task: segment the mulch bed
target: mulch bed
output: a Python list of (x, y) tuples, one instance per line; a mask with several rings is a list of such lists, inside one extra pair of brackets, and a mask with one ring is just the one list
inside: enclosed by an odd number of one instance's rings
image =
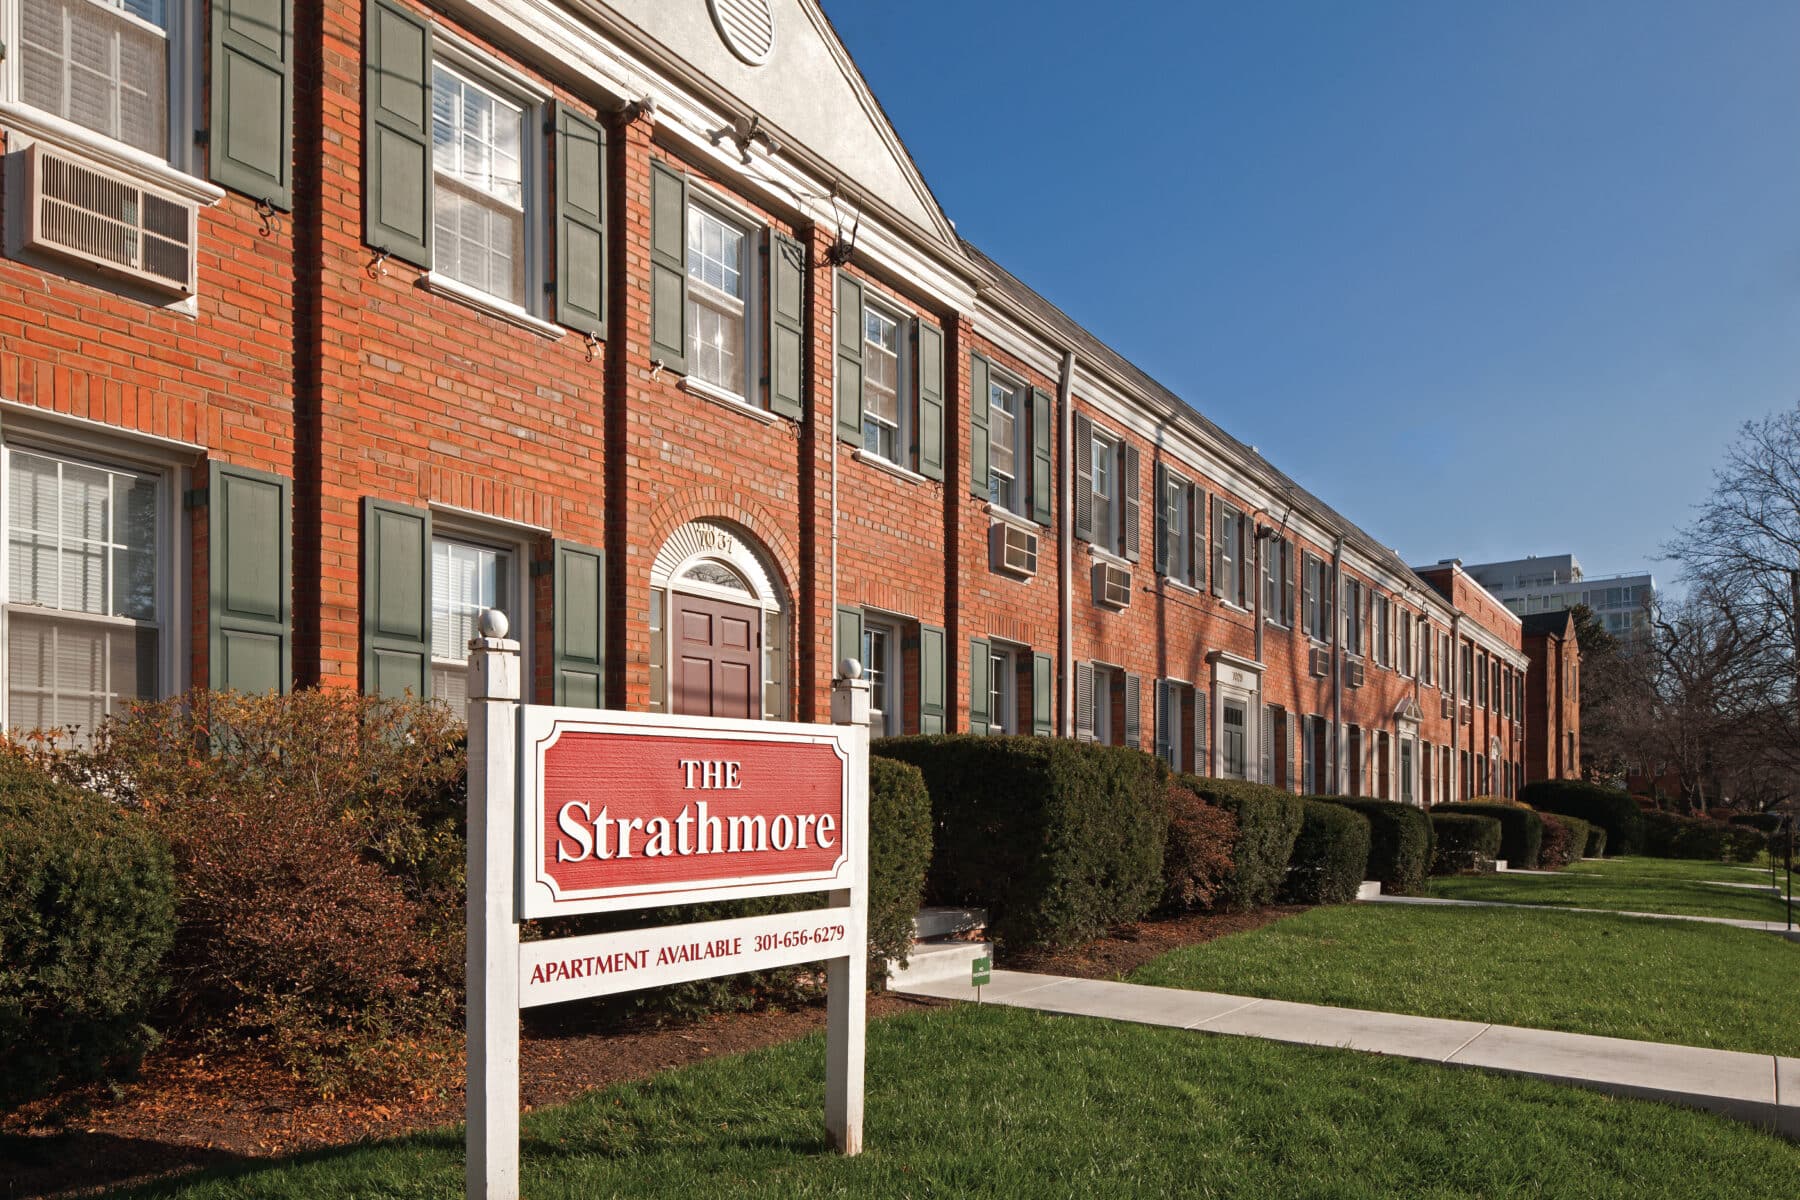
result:
[[(201, 1053), (192, 1046), (168, 1045), (148, 1057), (139, 1078), (112, 1091), (96, 1088), (31, 1105), (0, 1118), (0, 1200), (89, 1196), (112, 1187), (223, 1165), (444, 1127), (463, 1119), (462, 1089), (409, 1098), (317, 1098), (268, 1057), (248, 1052), (226, 1055)], [(686, 1024), (636, 1030), (528, 1026), (521, 1045), (521, 1089), (525, 1110), (564, 1103), (589, 1090), (650, 1076), (697, 1062), (787, 1042), (824, 1027), (826, 1009), (819, 1007), (721, 1015)], [(1003, 956), (1004, 968), (1091, 978), (1116, 978), (1177, 947), (1259, 927), (1302, 909), (1274, 908), (1255, 913), (1186, 916), (1119, 927), (1106, 937), (1068, 951)], [(945, 1003), (890, 994), (870, 997), (871, 1020)]]

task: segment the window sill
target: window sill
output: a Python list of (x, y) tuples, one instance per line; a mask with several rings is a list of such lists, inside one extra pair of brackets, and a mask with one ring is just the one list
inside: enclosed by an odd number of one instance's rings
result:
[(1130, 569), (1133, 565), (1129, 560), (1113, 551), (1102, 546), (1092, 543), (1088, 543), (1089, 553), (1094, 560), (1123, 568)]
[(1220, 602), (1221, 607), (1228, 611), (1242, 615), (1253, 616), (1253, 610), (1249, 608), (1221, 597)]
[(889, 460), (882, 456), (863, 449), (854, 449), (852, 455), (854, 459), (905, 481), (915, 483), (927, 483), (926, 477)]
[[(1044, 528), (1031, 519), (994, 504), (990, 501), (984, 505), (988, 514), (994, 521), (1010, 525), (1035, 534), (1041, 533)], [(1120, 565), (1125, 565), (1121, 559)]]
[(691, 375), (683, 375), (677, 385), (682, 390), (737, 413), (766, 424), (775, 424), (781, 421), (780, 417), (750, 405), (741, 397)]
[(1160, 583), (1165, 587), (1187, 595), (1198, 596), (1202, 595), (1201, 589), (1169, 576), (1163, 575), (1158, 577)]
[(494, 297), (437, 272), (426, 272), (419, 281), (426, 291), (457, 300), (487, 314), (551, 340), (560, 340), (566, 331), (560, 326), (537, 317), (518, 306)]
[(210, 206), (219, 203), (227, 193), (221, 187), (186, 172), (155, 156), (35, 108), (15, 102), (0, 102), (0, 127), (85, 157), (113, 171), (155, 186), (190, 201)]

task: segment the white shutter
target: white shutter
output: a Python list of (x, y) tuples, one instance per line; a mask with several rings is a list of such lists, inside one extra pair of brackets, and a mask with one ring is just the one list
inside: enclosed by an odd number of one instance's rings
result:
[(1274, 722), (1272, 706), (1263, 705), (1259, 741), (1259, 749), (1261, 780), (1264, 784), (1273, 785), (1275, 781), (1274, 766), (1274, 741), (1273, 734)]

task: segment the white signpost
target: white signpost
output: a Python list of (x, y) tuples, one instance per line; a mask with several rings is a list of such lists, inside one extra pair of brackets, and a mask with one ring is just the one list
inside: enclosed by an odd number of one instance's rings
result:
[[(470, 646), (467, 1023), (467, 1196), (472, 1200), (514, 1200), (519, 1194), (519, 1013), (527, 1007), (818, 960), (828, 964), (826, 1126), (833, 1143), (845, 1154), (860, 1153), (863, 1108), (867, 933), (867, 683), (856, 678), (839, 681), (832, 726), (694, 718), (519, 704), (519, 643), (508, 638), (504, 615), (489, 611)], [(520, 943), (520, 920), (807, 892), (826, 892), (827, 906), (809, 911)]]

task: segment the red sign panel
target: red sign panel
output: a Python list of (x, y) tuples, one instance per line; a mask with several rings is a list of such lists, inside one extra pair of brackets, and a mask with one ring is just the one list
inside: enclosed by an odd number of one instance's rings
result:
[(527, 906), (539, 912), (629, 906), (633, 896), (652, 903), (670, 902), (669, 892), (680, 892), (679, 900), (706, 899), (706, 893), (755, 883), (817, 881), (828, 884), (846, 858), (846, 763), (834, 740), (648, 730), (559, 728), (540, 746), (536, 810), (527, 816), (538, 828), (525, 831), (535, 842), (531, 875), (548, 888), (552, 903)]

